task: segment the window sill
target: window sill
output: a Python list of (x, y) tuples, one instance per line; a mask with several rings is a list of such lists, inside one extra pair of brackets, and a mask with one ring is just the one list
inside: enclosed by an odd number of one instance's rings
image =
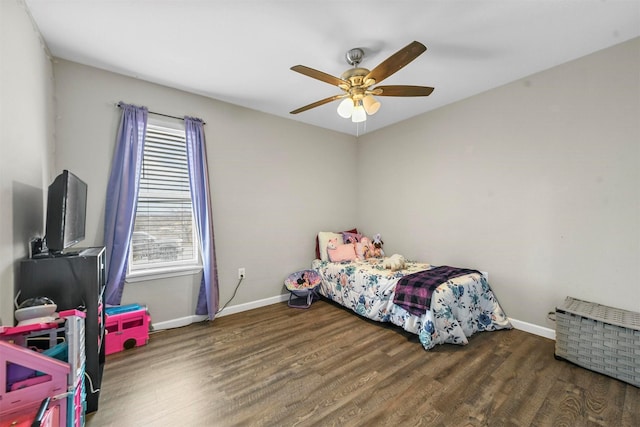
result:
[(202, 271), (203, 267), (200, 265), (192, 265), (188, 266), (178, 266), (161, 268), (157, 268), (146, 270), (140, 270), (127, 274), (125, 281), (127, 283), (132, 283), (153, 280), (173, 277), (196, 274)]

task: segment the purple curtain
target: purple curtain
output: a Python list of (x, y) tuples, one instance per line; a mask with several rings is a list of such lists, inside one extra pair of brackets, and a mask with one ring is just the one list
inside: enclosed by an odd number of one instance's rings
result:
[(138, 193), (140, 171), (142, 162), (148, 112), (147, 108), (125, 104), (121, 102), (117, 105), (122, 109), (122, 116), (116, 142), (116, 147), (107, 188), (104, 235), (106, 249), (107, 269), (105, 296), (106, 303), (112, 305), (120, 305), (127, 268), (129, 244), (133, 230)]
[(203, 266), (203, 275), (195, 314), (202, 315), (207, 314), (209, 320), (213, 320), (218, 311), (219, 303), (218, 276), (215, 255), (213, 225), (205, 142), (202, 119), (185, 117), (185, 126), (189, 177), (195, 221), (201, 247)]

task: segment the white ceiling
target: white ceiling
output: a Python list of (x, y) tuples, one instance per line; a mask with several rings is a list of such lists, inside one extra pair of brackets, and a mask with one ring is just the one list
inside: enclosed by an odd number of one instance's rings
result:
[[(640, 1), (636, 0), (379, 0), (181, 0), (24, 0), (52, 55), (61, 58), (191, 92), (282, 117), (354, 135), (361, 135), (630, 39), (640, 36)], [(429, 97), (406, 98), (380, 97), (382, 106), (377, 114), (359, 126), (336, 115), (337, 101), (291, 116), (289, 111), (342, 92), (338, 88), (292, 71), (291, 66), (301, 64), (338, 77), (349, 67), (343, 55), (354, 46), (363, 48), (366, 56), (360, 66), (371, 69), (413, 40), (421, 41), (429, 49), (404, 68), (384, 81), (385, 85), (402, 84), (436, 87)], [(124, 101), (146, 105), (144, 99), (128, 99)], [(179, 111), (161, 111), (170, 114), (184, 114)]]

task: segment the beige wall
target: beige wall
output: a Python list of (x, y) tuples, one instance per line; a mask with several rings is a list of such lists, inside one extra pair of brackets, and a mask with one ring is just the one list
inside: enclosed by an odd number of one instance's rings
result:
[[(147, 106), (150, 110), (177, 116), (190, 115), (204, 119), (209, 162), (221, 304), (230, 299), (237, 282), (237, 268), (244, 267), (247, 274), (230, 306), (278, 296), (284, 293), (283, 280), (290, 273), (310, 266), (314, 251), (314, 236), (321, 228), (340, 229), (353, 226), (356, 218), (356, 204), (352, 202), (356, 189), (356, 139), (350, 136), (298, 123), (180, 91), (62, 60), (55, 60), (54, 67), (57, 106), (55, 170), (69, 169), (87, 182), (89, 189), (86, 245), (103, 244), (104, 201), (120, 111), (115, 105), (118, 101)], [(200, 277), (183, 276), (174, 278), (127, 284), (122, 303), (142, 303), (149, 307), (154, 323), (190, 316), (194, 313)]]
[(567, 295), (640, 312), (640, 53), (640, 39), (635, 39), (365, 136), (359, 139), (358, 165), (376, 165), (376, 172), (361, 168), (358, 179), (358, 225), (369, 233), (382, 232), (387, 254), (396, 252), (433, 263), (477, 268), (489, 272), (490, 281), (509, 317), (553, 329), (546, 317)]
[(20, 260), (28, 254), (28, 242), (31, 237), (42, 235), (44, 224), (45, 189), (50, 179), (50, 165), (54, 134), (53, 127), (53, 83), (51, 63), (22, 3), (16, 0), (2, 0), (0, 4), (0, 317), (2, 325), (13, 325), (13, 300), (17, 286)]

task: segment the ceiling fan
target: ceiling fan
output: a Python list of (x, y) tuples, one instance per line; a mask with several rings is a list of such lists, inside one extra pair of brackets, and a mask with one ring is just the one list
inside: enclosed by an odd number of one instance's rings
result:
[(367, 114), (372, 115), (380, 109), (380, 104), (372, 95), (403, 97), (428, 96), (433, 92), (434, 87), (399, 85), (393, 85), (372, 87), (401, 69), (428, 49), (421, 43), (414, 41), (392, 55), (372, 70), (357, 67), (364, 56), (363, 50), (359, 48), (350, 49), (346, 54), (346, 60), (353, 68), (346, 71), (338, 78), (323, 72), (301, 65), (296, 65), (290, 68), (294, 71), (341, 88), (343, 93), (320, 100), (292, 111), (289, 114), (297, 114), (339, 99), (343, 99), (338, 108), (338, 114), (342, 117), (347, 118), (351, 117), (353, 122), (361, 122), (366, 120)]

